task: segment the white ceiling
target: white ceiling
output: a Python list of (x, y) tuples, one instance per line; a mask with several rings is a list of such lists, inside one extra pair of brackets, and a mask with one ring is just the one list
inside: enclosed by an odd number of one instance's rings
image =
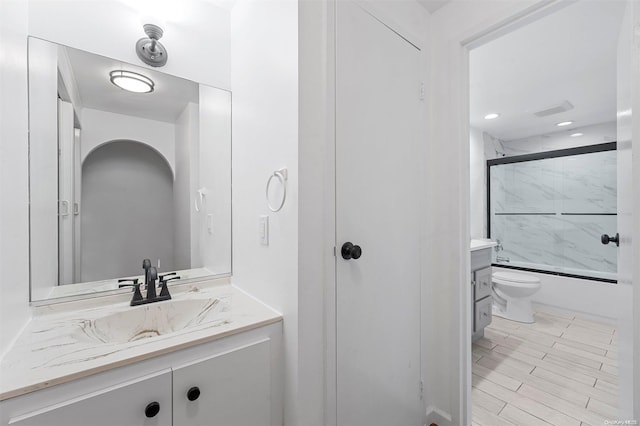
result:
[[(199, 91), (197, 83), (160, 72), (128, 64), (115, 60), (76, 49), (65, 47), (72, 68), (83, 107), (155, 120), (173, 123), (182, 112), (188, 102), (198, 102)], [(109, 71), (121, 69), (136, 72), (152, 79), (155, 84), (154, 92), (145, 94), (127, 92), (112, 84), (109, 79)]]
[[(624, 1), (591, 1), (583, 0), (571, 4), (554, 13), (471, 51), (470, 56), (470, 83), (471, 91), (470, 118), (471, 126), (483, 130), (500, 139), (507, 141), (564, 130), (573, 131), (581, 126), (616, 120), (616, 56), (617, 38), (624, 9)], [(542, 118), (534, 116), (535, 112), (560, 103), (567, 99), (575, 108), (568, 111)], [(494, 120), (484, 120), (483, 116), (492, 112), (501, 113), (500, 117)], [(567, 120), (576, 121), (573, 125), (561, 128), (554, 124)]]
[(417, 0), (420, 5), (421, 5), (431, 13), (433, 13), (437, 10), (439, 9), (445, 4), (451, 0)]

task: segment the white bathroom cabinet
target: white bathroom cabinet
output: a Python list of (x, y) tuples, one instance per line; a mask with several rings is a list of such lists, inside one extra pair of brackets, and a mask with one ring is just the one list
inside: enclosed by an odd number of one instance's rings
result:
[(472, 314), (473, 328), (472, 341), (484, 336), (484, 328), (492, 322), (492, 291), (491, 248), (486, 248), (477, 250), (471, 252), (471, 277), (472, 289), (471, 293), (473, 310)]
[(271, 425), (282, 424), (281, 335), (281, 322), (221, 339), (101, 373), (6, 400), (0, 403), (1, 426), (196, 426)]

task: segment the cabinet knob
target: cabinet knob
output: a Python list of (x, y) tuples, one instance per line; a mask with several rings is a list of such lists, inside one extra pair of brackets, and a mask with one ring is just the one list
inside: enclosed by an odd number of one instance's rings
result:
[(189, 401), (194, 401), (198, 399), (200, 395), (200, 389), (197, 387), (191, 387), (187, 392), (187, 397)]
[(150, 418), (154, 417), (159, 413), (160, 409), (160, 404), (155, 401), (148, 404), (145, 409), (145, 413), (146, 417)]

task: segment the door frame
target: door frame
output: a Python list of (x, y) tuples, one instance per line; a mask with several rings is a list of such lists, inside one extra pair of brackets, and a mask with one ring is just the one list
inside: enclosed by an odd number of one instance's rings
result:
[[(495, 6), (488, 2), (477, 2), (484, 4), (485, 13), (476, 15), (470, 22), (463, 22), (462, 28), (452, 31), (445, 38), (447, 56), (450, 60), (449, 64), (457, 68), (448, 70), (452, 78), (448, 78), (459, 86), (458, 98), (452, 95), (446, 112), (449, 117), (453, 117), (451, 124), (456, 125), (459, 130), (449, 130), (449, 134), (455, 134), (460, 155), (458, 167), (462, 172), (461, 193), (458, 201), (461, 208), (459, 219), (458, 252), (462, 253), (459, 266), (463, 273), (453, 295), (454, 302), (453, 331), (457, 331), (453, 345), (453, 357), (457, 357), (460, 374), (458, 378), (458, 392), (452, 391), (453, 396), (451, 418), (451, 424), (471, 425), (471, 337), (472, 333), (471, 320), (471, 301), (469, 296), (470, 256), (468, 245), (470, 230), (470, 207), (469, 142), (468, 137), (470, 126), (469, 120), (470, 88), (469, 80), (470, 76), (469, 55), (471, 50), (555, 12), (579, 0), (536, 0), (505, 7)], [(640, 314), (633, 317), (636, 341), (640, 332)], [(640, 381), (640, 366), (634, 364), (634, 372), (636, 387)], [(636, 224), (632, 238), (640, 242), (640, 230)], [(636, 130), (640, 128), (640, 114), (637, 114), (632, 126)], [(634, 204), (634, 216), (640, 205), (637, 195)], [(633, 298), (637, 302), (640, 298), (640, 291), (636, 291)], [(634, 176), (639, 174), (636, 166)], [(634, 341), (636, 349), (640, 342)], [(640, 268), (636, 267), (635, 276)]]

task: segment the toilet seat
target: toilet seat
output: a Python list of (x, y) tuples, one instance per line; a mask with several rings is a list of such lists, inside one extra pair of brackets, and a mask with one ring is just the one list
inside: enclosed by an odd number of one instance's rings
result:
[(510, 272), (499, 271), (492, 274), (493, 277), (504, 281), (520, 283), (539, 283), (540, 279), (532, 275)]
[(513, 287), (526, 288), (534, 288), (540, 286), (540, 279), (534, 276), (530, 275), (508, 272), (494, 272), (492, 275), (492, 281), (496, 283)]

